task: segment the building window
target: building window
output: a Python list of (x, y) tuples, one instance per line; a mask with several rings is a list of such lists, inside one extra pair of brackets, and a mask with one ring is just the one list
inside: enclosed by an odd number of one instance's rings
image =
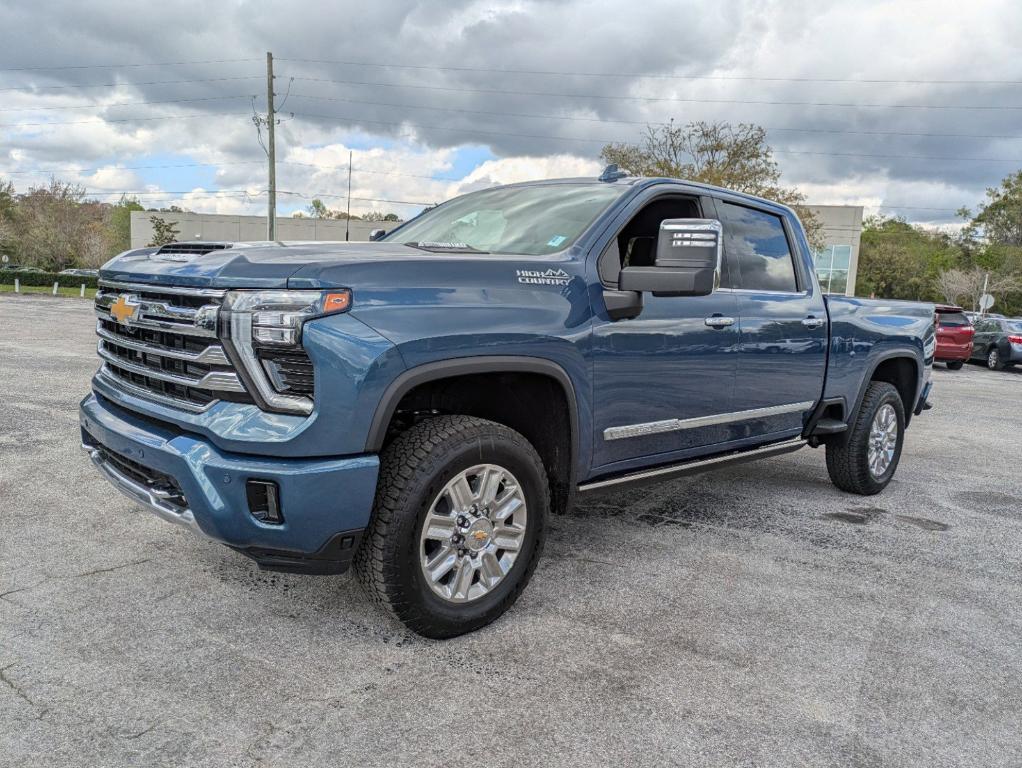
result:
[(847, 290), (849, 266), (851, 258), (851, 245), (831, 245), (824, 248), (815, 254), (815, 263), (816, 273), (822, 289), (826, 293), (843, 295)]

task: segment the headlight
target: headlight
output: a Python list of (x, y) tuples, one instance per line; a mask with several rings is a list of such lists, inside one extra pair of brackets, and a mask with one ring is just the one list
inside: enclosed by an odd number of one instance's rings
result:
[(313, 408), (312, 396), (288, 394), (290, 388), (283, 382), (278, 356), (283, 354), (293, 362), (295, 355), (304, 355), (301, 346), (302, 325), (309, 319), (347, 311), (351, 305), (351, 292), (346, 289), (327, 291), (293, 290), (231, 291), (227, 293), (220, 312), (221, 332), (228, 352), (257, 402), (265, 410), (290, 413), (309, 414)]

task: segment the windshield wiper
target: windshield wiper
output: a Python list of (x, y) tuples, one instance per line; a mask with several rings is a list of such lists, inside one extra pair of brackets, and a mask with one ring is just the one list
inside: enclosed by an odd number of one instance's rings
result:
[(403, 244), (407, 246), (432, 252), (455, 252), (481, 254), (487, 254), (490, 252), (477, 249), (464, 243), (444, 242), (420, 242), (411, 241)]

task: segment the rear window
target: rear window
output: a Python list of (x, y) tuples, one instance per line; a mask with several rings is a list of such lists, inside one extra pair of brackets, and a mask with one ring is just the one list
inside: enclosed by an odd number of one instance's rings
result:
[(942, 327), (960, 327), (972, 325), (967, 318), (962, 312), (950, 312), (948, 313), (940, 313), (939, 318), (939, 325)]
[(1022, 332), (1022, 321), (1008, 321), (1006, 324), (1007, 330), (1012, 333), (1017, 333)]

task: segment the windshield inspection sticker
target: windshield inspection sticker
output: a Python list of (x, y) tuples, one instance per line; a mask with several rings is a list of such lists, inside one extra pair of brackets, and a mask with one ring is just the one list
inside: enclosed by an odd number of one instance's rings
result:
[(544, 271), (534, 270), (516, 270), (517, 282), (524, 284), (560, 286), (566, 286), (569, 282), (569, 275), (564, 270), (551, 268)]
[(566, 241), (566, 237), (562, 235), (556, 235), (549, 240), (547, 244), (550, 247), (555, 247), (559, 246)]

